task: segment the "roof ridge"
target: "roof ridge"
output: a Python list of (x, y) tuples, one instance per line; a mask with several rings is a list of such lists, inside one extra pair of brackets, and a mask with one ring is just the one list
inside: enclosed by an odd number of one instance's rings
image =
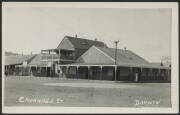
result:
[(87, 40), (88, 41), (98, 42), (105, 43), (102, 41), (95, 40), (97, 41), (93, 40), (84, 38), (75, 37), (66, 35), (65, 37), (75, 39)]
[[(110, 49), (114, 49), (115, 51), (115, 48), (105, 47), (103, 47), (95, 46), (99, 48)], [(129, 51), (133, 52), (131, 50), (127, 50), (126, 48), (126, 50), (122, 49), (118, 49), (117, 50), (125, 51)]]

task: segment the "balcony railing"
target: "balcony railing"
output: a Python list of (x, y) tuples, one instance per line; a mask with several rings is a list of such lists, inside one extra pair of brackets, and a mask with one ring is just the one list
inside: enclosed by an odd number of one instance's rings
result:
[(74, 60), (74, 56), (70, 56), (62, 55), (61, 54), (60, 59), (67, 60)]
[(41, 61), (53, 61), (66, 60), (74, 60), (74, 56), (70, 56), (62, 55), (60, 56), (56, 54), (44, 54), (42, 55), (41, 56)]
[(44, 54), (42, 55), (41, 56), (41, 61), (59, 61), (60, 59), (59, 55), (55, 54)]

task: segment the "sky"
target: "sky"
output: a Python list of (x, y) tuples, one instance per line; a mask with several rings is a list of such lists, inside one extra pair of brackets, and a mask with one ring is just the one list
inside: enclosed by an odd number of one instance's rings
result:
[(150, 62), (160, 62), (162, 56), (171, 56), (171, 9), (163, 8), (135, 8), (137, 9), (129, 8), (77, 8), (55, 7), (46, 7), (28, 6), (20, 7), (14, 6), (3, 7), (3, 50), (18, 53), (28, 54), (33, 53), (39, 53), (43, 49), (47, 49), (56, 48), (59, 44), (65, 35), (74, 36), (76, 33), (78, 37), (93, 40), (97, 37), (97, 40), (105, 42), (109, 47), (114, 48), (115, 46), (114, 41), (119, 40), (118, 48), (121, 49), (125, 47), (130, 50), (149, 61)]

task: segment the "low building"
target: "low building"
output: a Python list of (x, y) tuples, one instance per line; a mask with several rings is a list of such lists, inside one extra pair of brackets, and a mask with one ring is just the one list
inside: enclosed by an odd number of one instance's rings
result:
[(28, 66), (28, 65), (33, 59), (36, 55), (7, 55), (9, 56), (5, 56), (5, 74), (8, 75), (26, 75), (27, 73), (26, 71), (22, 71), (22, 69), (20, 69), (20, 67), (23, 68), (27, 66)]

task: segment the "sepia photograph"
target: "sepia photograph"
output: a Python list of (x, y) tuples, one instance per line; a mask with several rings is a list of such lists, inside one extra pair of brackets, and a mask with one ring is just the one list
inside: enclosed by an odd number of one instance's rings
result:
[(90, 3), (86, 2), (71, 2), (69, 3), (63, 2), (4, 2), (2, 4), (2, 92), (3, 96), (2, 101), (3, 112), (6, 113), (175, 113), (179, 112), (178, 107), (179, 98), (178, 91), (179, 80), (178, 69), (178, 3), (128, 3), (94, 2)]

